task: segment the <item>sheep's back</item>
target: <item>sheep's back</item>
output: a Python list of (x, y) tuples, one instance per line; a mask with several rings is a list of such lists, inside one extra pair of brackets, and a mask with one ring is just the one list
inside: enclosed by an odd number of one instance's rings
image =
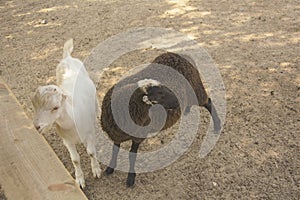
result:
[(202, 81), (201, 81), (199, 73), (196, 67), (194, 66), (186, 59), (184, 57), (177, 54), (168, 52), (156, 57), (152, 63), (155, 63), (168, 66), (171, 67), (176, 70), (186, 78), (186, 79), (190, 84), (194, 90), (198, 100), (199, 106), (201, 106), (205, 105), (208, 101), (208, 97), (203, 85)]

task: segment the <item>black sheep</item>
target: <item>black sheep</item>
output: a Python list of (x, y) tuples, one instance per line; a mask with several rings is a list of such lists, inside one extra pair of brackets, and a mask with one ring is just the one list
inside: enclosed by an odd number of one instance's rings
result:
[[(171, 53), (164, 53), (156, 58), (150, 65), (138, 72), (122, 80), (121, 81), (121, 87), (116, 88), (114, 85), (105, 95), (102, 105), (101, 122), (103, 129), (114, 142), (112, 157), (110, 164), (106, 169), (106, 173), (109, 174), (113, 173), (116, 166), (117, 155), (121, 143), (128, 140), (132, 140), (132, 144), (129, 155), (130, 167), (126, 183), (128, 187), (133, 186), (135, 181), (136, 174), (134, 168), (138, 148), (140, 144), (146, 137), (145, 133), (130, 135), (119, 128), (113, 116), (112, 108), (112, 98), (113, 90), (115, 95), (114, 98), (121, 103), (123, 96), (129, 93), (132, 93), (129, 102), (129, 107), (128, 107), (131, 119), (136, 124), (142, 127), (148, 126), (151, 121), (149, 114), (151, 115), (150, 110), (151, 106), (158, 104), (164, 107), (167, 114), (165, 122), (161, 130), (167, 129), (175, 124), (180, 117), (182, 113), (187, 113), (192, 105), (189, 101), (189, 97), (185, 97), (184, 86), (178, 94), (174, 94), (170, 89), (159, 82), (153, 79), (153, 69), (156, 64), (165, 65), (180, 73), (188, 82), (192, 88), (197, 99), (199, 106), (203, 106), (209, 111), (213, 118), (215, 131), (220, 131), (220, 120), (216, 112), (213, 104), (206, 92), (200, 78), (198, 70), (185, 58), (177, 54)], [(182, 98), (184, 100), (180, 102), (177, 97), (183, 94)], [(126, 125), (126, 120), (130, 120), (125, 118), (121, 123)], [(155, 121), (164, 120), (157, 117)], [(160, 70), (155, 72), (159, 74)], [(124, 115), (121, 112), (117, 114)]]

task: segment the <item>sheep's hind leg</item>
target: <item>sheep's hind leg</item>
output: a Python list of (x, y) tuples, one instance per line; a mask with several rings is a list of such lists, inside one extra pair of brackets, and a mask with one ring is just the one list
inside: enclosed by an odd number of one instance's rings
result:
[(99, 165), (99, 163), (97, 157), (96, 149), (93, 141), (87, 143), (87, 153), (89, 154), (91, 161), (91, 166), (94, 179), (95, 178), (100, 178), (101, 174), (101, 169)]
[(209, 97), (208, 102), (208, 103), (203, 106), (210, 112), (210, 113), (213, 119), (214, 127), (214, 131), (218, 132), (219, 130), (220, 132), (221, 127), (221, 123), (215, 108), (213, 103)]
[(119, 152), (120, 146), (120, 144), (114, 143), (112, 152), (112, 156), (109, 166), (106, 168), (105, 173), (108, 175), (113, 173), (115, 168), (117, 164), (117, 157)]
[(127, 187), (132, 187), (134, 184), (136, 175), (135, 170), (135, 163), (137, 155), (137, 151), (140, 143), (139, 143), (132, 141), (132, 145), (130, 150), (129, 157), (130, 167), (126, 183)]
[(69, 142), (65, 140), (63, 140), (64, 143), (68, 150), (69, 151), (72, 162), (75, 169), (75, 173), (76, 181), (81, 187), (82, 188), (86, 187), (85, 186), (84, 174), (83, 173), (80, 164), (80, 157), (76, 149), (76, 148), (75, 144)]

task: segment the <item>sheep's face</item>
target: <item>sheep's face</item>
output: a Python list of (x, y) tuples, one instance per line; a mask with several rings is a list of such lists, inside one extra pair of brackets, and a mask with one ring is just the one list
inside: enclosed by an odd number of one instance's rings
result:
[(161, 85), (161, 83), (155, 80), (151, 79), (145, 79), (138, 82), (138, 85), (144, 94), (142, 101), (147, 104), (151, 105), (155, 104), (159, 104), (163, 106), (166, 109), (174, 109), (179, 108), (180, 105), (176, 96), (170, 89), (165, 86)]
[(38, 88), (37, 89), (35, 93), (32, 97), (32, 102), (34, 109), (34, 117), (33, 122), (35, 127), (39, 132), (43, 132), (46, 128), (52, 125), (60, 116), (62, 112), (64, 103), (66, 97), (65, 96), (60, 88), (54, 85), (50, 85), (46, 86), (42, 86)]
[(143, 98), (143, 101), (152, 104), (158, 104), (162, 105), (165, 109), (175, 109), (179, 107), (179, 103), (177, 98), (176, 96), (171, 90), (164, 86), (160, 85), (161, 86), (153, 86), (146, 88), (146, 93)]

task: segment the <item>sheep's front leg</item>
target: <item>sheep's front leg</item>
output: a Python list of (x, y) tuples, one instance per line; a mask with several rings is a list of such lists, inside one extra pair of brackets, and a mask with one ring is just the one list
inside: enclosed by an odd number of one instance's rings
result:
[(119, 152), (120, 146), (120, 144), (114, 143), (112, 152), (112, 156), (109, 166), (106, 168), (105, 173), (108, 175), (113, 173), (115, 168), (116, 168), (117, 162), (117, 157)]
[(96, 149), (93, 141), (87, 143), (87, 153), (89, 154), (91, 161), (91, 166), (94, 179), (95, 178), (100, 178), (101, 174), (101, 169), (99, 165), (98, 159), (97, 158)]
[(63, 140), (64, 144), (67, 148), (70, 154), (71, 159), (74, 167), (75, 168), (75, 172), (76, 182), (82, 187), (80, 188), (84, 188), (85, 186), (84, 174), (83, 173), (80, 164), (80, 157), (77, 151), (75, 144), (72, 143), (67, 141), (68, 140)]
[(130, 150), (129, 157), (130, 167), (126, 183), (127, 187), (132, 187), (134, 185), (135, 181), (136, 174), (135, 171), (135, 163), (137, 155), (137, 151), (140, 143), (139, 143), (132, 141), (132, 145)]

